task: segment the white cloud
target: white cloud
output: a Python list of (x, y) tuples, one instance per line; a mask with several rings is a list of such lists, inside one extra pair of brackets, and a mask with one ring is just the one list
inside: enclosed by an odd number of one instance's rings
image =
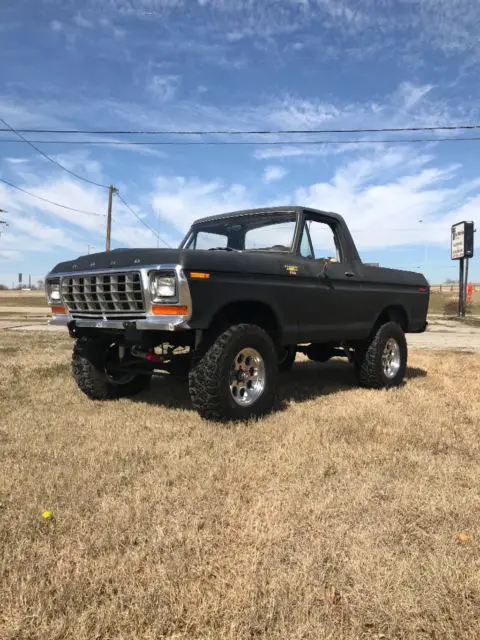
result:
[(276, 165), (266, 166), (263, 176), (263, 182), (268, 183), (278, 181), (282, 179), (287, 175), (288, 171), (283, 167)]
[[(232, 128), (232, 121), (237, 129), (291, 129), (295, 130), (372, 128), (435, 125), (442, 122), (475, 121), (480, 117), (480, 107), (474, 102), (468, 103), (456, 96), (449, 102), (436, 98), (436, 92), (431, 85), (404, 83), (390, 94), (378, 99), (362, 102), (326, 101), (320, 98), (300, 98), (296, 96), (271, 96), (254, 102), (219, 106), (213, 101), (207, 102), (204, 96), (193, 99), (184, 99), (178, 95), (182, 77), (175, 74), (159, 73), (150, 75), (146, 85), (154, 99), (118, 102), (113, 100), (85, 101), (80, 98), (74, 103), (52, 100), (41, 102), (13, 101), (0, 97), (0, 113), (15, 126), (69, 128), (86, 118), (100, 127), (111, 128), (113, 120), (118, 127), (143, 127), (163, 129), (203, 129), (222, 130)], [(319, 156), (342, 153), (357, 149), (355, 145), (303, 145), (278, 145), (286, 136), (261, 137), (263, 143), (269, 140), (278, 143), (276, 147), (253, 148), (254, 156), (260, 159), (279, 157)], [(307, 133), (290, 138), (292, 142), (299, 140), (338, 140), (339, 136), (320, 133), (316, 136)], [(155, 152), (155, 148), (130, 147), (140, 153)], [(246, 136), (238, 140), (250, 141), (257, 140), (260, 136)], [(369, 134), (367, 139), (381, 139), (382, 135)], [(158, 108), (159, 100), (162, 104), (161, 115)], [(105, 143), (113, 143), (112, 139), (104, 139)], [(362, 143), (362, 148), (366, 150), (368, 145)], [(356, 137), (352, 133), (348, 139)]]
[[(462, 179), (462, 168), (459, 164), (441, 163), (433, 153), (421, 153), (406, 144), (392, 149), (377, 147), (366, 149), (336, 167), (331, 176), (315, 182), (309, 182), (293, 191), (284, 186), (281, 193), (277, 187), (275, 200), (267, 199), (262, 187), (265, 180), (281, 179), (284, 168), (276, 165), (268, 166), (263, 174), (250, 184), (230, 183), (219, 178), (207, 180), (179, 175), (175, 176), (160, 175), (153, 181), (151, 189), (143, 187), (144, 197), (137, 191), (130, 197), (125, 187), (119, 185), (126, 198), (142, 218), (155, 229), (159, 215), (161, 233), (168, 236), (168, 242), (175, 246), (179, 240), (172, 228), (183, 234), (194, 220), (205, 215), (268, 205), (293, 203), (338, 212), (345, 216), (361, 249), (404, 247), (422, 243), (447, 246), (450, 224), (464, 218), (480, 222), (480, 178)], [(8, 255), (26, 254), (31, 251), (79, 253), (85, 253), (88, 243), (103, 247), (105, 231), (105, 217), (87, 215), (60, 209), (47, 203), (40, 203), (23, 194), (0, 185), (0, 201), (9, 213), (10, 229), (2, 236), (1, 251), (17, 252)], [(9, 163), (9, 170), (17, 174), (12, 181), (43, 197), (87, 211), (105, 213), (106, 194), (95, 187), (83, 184), (53, 169), (42, 160), (32, 156), (29, 160), (29, 172), (25, 174), (23, 164)], [(156, 246), (155, 234), (143, 228), (134, 217), (115, 199), (113, 234), (114, 246)], [(67, 167), (105, 183), (103, 166), (84, 151), (55, 156)]]
[(417, 86), (409, 82), (403, 82), (399, 88), (399, 93), (403, 100), (404, 109), (409, 110), (417, 105), (434, 87), (434, 86), (430, 84)]
[[(451, 224), (465, 213), (466, 202), (480, 201), (480, 179), (461, 182), (455, 186), (453, 178), (458, 179), (460, 167), (455, 165), (443, 167), (429, 166), (434, 158), (426, 155), (420, 156), (412, 155), (408, 147), (401, 150), (378, 154), (350, 162), (336, 171), (330, 181), (317, 183), (297, 189), (295, 193), (295, 203), (340, 213), (346, 218), (360, 249), (384, 248), (428, 243), (447, 246)], [(474, 207), (469, 208), (470, 217), (480, 219), (479, 214), (475, 214)]]
[(355, 152), (362, 150), (366, 152), (373, 149), (382, 148), (382, 144), (373, 144), (331, 145), (327, 144), (321, 145), (284, 145), (268, 146), (261, 148), (257, 148), (254, 152), (254, 157), (259, 160), (280, 159), (292, 159), (333, 156)]
[(160, 102), (165, 103), (172, 101), (176, 95), (180, 85), (180, 76), (171, 74), (169, 75), (156, 75), (152, 76), (148, 83), (147, 88)]
[(77, 13), (73, 19), (73, 22), (79, 27), (88, 29), (93, 27), (93, 23), (89, 20), (87, 19), (79, 13)]
[(186, 232), (193, 221), (200, 217), (232, 210), (248, 209), (261, 204), (251, 197), (250, 192), (244, 185), (237, 184), (227, 185), (218, 180), (205, 182), (195, 178), (188, 179), (180, 176), (172, 178), (160, 177), (155, 181), (155, 188), (151, 195), (151, 204), (154, 211), (170, 222), (181, 232)]
[[(239, 0), (111, 0), (84, 0), (83, 10), (124, 17), (134, 16), (152, 22), (170, 20), (172, 32), (172, 49), (175, 42), (182, 43), (183, 29), (176, 30), (175, 17), (183, 17), (186, 7), (196, 25), (201, 25), (187, 40), (195, 46), (214, 42), (237, 48), (238, 39), (251, 38), (256, 42), (273, 43), (272, 52), (277, 44), (291, 50), (291, 45), (284, 43), (288, 34), (295, 34), (295, 42), (316, 51), (321, 49), (323, 57), (359, 58), (376, 56), (381, 52), (387, 57), (418, 62), (431, 51), (439, 51), (448, 56), (461, 53), (473, 60), (478, 60), (478, 46), (479, 28), (477, 0), (277, 0), (273, 1)], [(76, 10), (76, 0), (47, 0), (62, 7), (66, 4)]]
[(99, 21), (99, 25), (104, 28), (110, 30), (115, 38), (119, 39), (125, 36), (126, 32), (125, 28), (119, 27), (114, 25), (110, 19), (106, 17), (102, 17)]
[(279, 158), (293, 158), (308, 155), (324, 155), (323, 148), (310, 146), (311, 147), (291, 146), (272, 146), (268, 147), (260, 148), (254, 151), (254, 157), (260, 160)]
[[(58, 261), (58, 254), (74, 256), (87, 253), (87, 245), (95, 245), (97, 251), (102, 251), (105, 241), (106, 219), (106, 192), (67, 176), (62, 172), (54, 170), (40, 159), (32, 157), (32, 172), (22, 176), (23, 165), (10, 167), (18, 174), (11, 180), (33, 194), (61, 204), (69, 205), (81, 210), (98, 214), (92, 215), (60, 208), (47, 202), (36, 200), (25, 193), (14, 190), (0, 183), (0, 201), (7, 211), (6, 217), (10, 225), (8, 229), (2, 236), (0, 246), (5, 255), (18, 260), (26, 258), (30, 252), (50, 253), (55, 256), (48, 260), (51, 267)], [(143, 219), (152, 230), (145, 228), (123, 204), (115, 197), (113, 205), (112, 246), (157, 247), (157, 237), (155, 232), (160, 223), (148, 206), (148, 216), (136, 202), (137, 192), (131, 199), (126, 197), (139, 218)], [(57, 160), (70, 169), (101, 179), (104, 168), (84, 151), (56, 156)], [(170, 232), (160, 228), (160, 235), (171, 246), (177, 246), (179, 239), (171, 237)], [(124, 196), (128, 191), (120, 184), (121, 191)]]
[[(6, 260), (10, 261), (17, 260), (21, 257), (21, 253), (18, 251), (0, 250), (0, 261), (2, 260)], [(10, 284), (10, 279), (9, 279), (5, 282), (4, 278), (1, 274), (0, 277), (1, 282), (2, 280), (2, 284)]]
[(314, 128), (325, 123), (333, 120), (341, 115), (341, 111), (334, 105), (320, 100), (299, 99), (291, 96), (287, 96), (277, 103), (275, 109), (272, 113), (271, 118), (272, 123), (282, 128), (289, 129), (294, 129), (300, 125), (307, 129)]
[(8, 158), (4, 158), (4, 161), (10, 163), (8, 164), (17, 165), (23, 165), (28, 163), (28, 159), (27, 158), (7, 157)]
[(279, 195), (276, 202), (268, 201), (258, 193), (259, 184), (248, 188), (244, 185), (229, 185), (218, 180), (206, 182), (196, 179), (162, 177), (158, 179), (151, 200), (153, 209), (184, 233), (194, 220), (202, 216), (260, 206), (292, 203), (341, 213), (347, 220), (361, 249), (378, 249), (427, 244), (447, 245), (450, 224), (463, 216), (480, 221), (480, 178), (457, 183), (462, 168), (457, 165), (435, 166), (433, 156), (425, 154), (413, 155), (409, 147), (399, 149), (369, 153), (338, 168), (329, 180), (319, 182)]
[(57, 20), (52, 20), (50, 24), (51, 30), (55, 32), (57, 32), (62, 31), (64, 27), (63, 23)]

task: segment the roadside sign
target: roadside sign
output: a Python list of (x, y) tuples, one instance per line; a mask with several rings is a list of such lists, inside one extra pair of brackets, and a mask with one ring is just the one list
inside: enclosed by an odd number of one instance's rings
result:
[[(451, 260), (459, 260), (459, 310), (458, 314), (461, 318), (465, 316), (465, 297), (468, 280), (468, 274), (469, 258), (473, 257), (474, 253), (474, 223), (463, 221), (452, 225), (451, 231)], [(465, 272), (465, 263), (466, 265), (466, 275)]]
[(451, 259), (456, 260), (473, 257), (474, 253), (474, 222), (460, 222), (452, 226), (451, 231)]

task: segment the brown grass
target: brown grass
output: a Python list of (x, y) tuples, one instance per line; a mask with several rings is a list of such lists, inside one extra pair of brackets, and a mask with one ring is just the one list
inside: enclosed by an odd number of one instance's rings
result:
[(47, 307), (47, 300), (43, 291), (20, 291), (11, 290), (7, 291), (0, 291), (0, 307), (6, 307), (4, 306), (13, 307)]
[[(437, 314), (451, 316), (451, 315), (455, 316), (458, 312), (458, 288), (452, 292), (446, 291), (439, 292), (435, 290), (431, 291), (429, 305), (429, 314)], [(472, 303), (468, 305), (467, 311), (469, 314), (480, 315), (480, 292), (475, 291), (473, 295)]]
[[(77, 391), (69, 375), (70, 341), (62, 335), (0, 333), (1, 466), (0, 471), (0, 638), (5, 639), (177, 639), (478, 638), (480, 626), (479, 517), (480, 440), (479, 436), (480, 355), (415, 352), (405, 387), (391, 393), (357, 390), (349, 365), (335, 362), (324, 365), (301, 362), (282, 381), (278, 411), (257, 424), (226, 426), (203, 422), (191, 410), (184, 386), (169, 379), (157, 379), (151, 391), (139, 398), (103, 404), (90, 402)], [(42, 519), (42, 510), (52, 510), (53, 519)], [(458, 540), (456, 533), (474, 534)]]

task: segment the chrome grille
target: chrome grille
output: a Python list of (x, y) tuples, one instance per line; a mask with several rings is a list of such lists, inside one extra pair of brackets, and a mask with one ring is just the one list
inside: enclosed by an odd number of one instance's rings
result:
[(102, 273), (91, 275), (78, 275), (63, 277), (61, 281), (61, 293), (64, 302), (71, 314), (107, 316), (112, 316), (128, 314), (140, 314), (145, 313), (145, 305), (141, 275), (140, 272), (131, 271), (121, 273)]

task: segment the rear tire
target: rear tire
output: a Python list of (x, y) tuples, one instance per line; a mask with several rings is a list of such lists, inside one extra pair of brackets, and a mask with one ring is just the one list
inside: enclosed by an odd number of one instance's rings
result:
[(140, 375), (134, 374), (114, 377), (108, 373), (108, 355), (111, 344), (81, 337), (75, 344), (72, 356), (72, 373), (79, 389), (92, 400), (107, 400), (132, 396), (148, 388), (151, 380), (151, 374)]
[(259, 417), (269, 412), (273, 408), (278, 372), (278, 362), (276, 348), (270, 336), (260, 327), (250, 324), (238, 324), (230, 327), (220, 335), (192, 367), (189, 374), (189, 391), (193, 406), (202, 418), (218, 421), (242, 421)]
[(355, 352), (355, 369), (361, 386), (374, 389), (391, 388), (400, 385), (405, 377), (408, 354), (406, 338), (402, 329), (396, 322), (389, 322), (379, 327), (372, 339)]

